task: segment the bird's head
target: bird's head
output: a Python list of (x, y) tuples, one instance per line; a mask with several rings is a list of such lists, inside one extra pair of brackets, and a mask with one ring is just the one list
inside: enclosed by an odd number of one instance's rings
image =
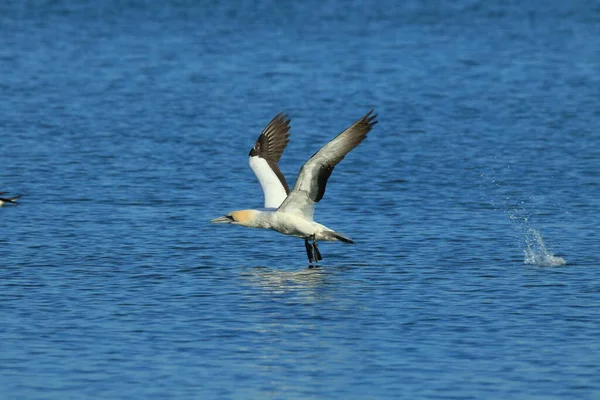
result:
[(240, 225), (245, 226), (250, 226), (257, 216), (260, 211), (254, 210), (238, 210), (227, 214), (224, 216), (213, 219), (209, 222), (214, 223), (223, 223)]

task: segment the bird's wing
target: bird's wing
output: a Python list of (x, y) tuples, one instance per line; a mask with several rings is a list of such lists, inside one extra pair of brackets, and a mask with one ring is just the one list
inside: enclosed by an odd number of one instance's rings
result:
[(334, 168), (347, 154), (364, 140), (367, 134), (378, 121), (376, 119), (377, 115), (372, 115), (372, 110), (341, 133), (318, 151), (302, 166), (295, 184), (292, 190), (279, 208), (280, 211), (292, 213), (312, 219), (314, 212), (314, 204), (319, 202), (324, 195), (327, 181)]
[[(21, 195), (14, 195), (16, 196), (6, 197), (0, 197), (0, 201), (14, 203), (16, 204), (16, 200), (20, 199), (23, 196)], [(0, 194), (7, 193), (5, 192), (0, 192)]]
[(278, 166), (279, 161), (285, 148), (289, 141), (290, 120), (285, 114), (280, 113), (267, 125), (258, 138), (255, 144), (249, 153), (249, 164), (258, 179), (264, 194), (264, 207), (269, 208), (277, 208), (282, 203), (289, 193), (289, 187), (285, 179)]

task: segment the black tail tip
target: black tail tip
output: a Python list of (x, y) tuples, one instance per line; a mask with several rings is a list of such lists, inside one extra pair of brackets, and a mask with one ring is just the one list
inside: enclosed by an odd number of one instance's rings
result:
[(334, 236), (336, 239), (344, 243), (349, 244), (355, 244), (355, 242), (353, 240), (336, 233), (335, 232)]

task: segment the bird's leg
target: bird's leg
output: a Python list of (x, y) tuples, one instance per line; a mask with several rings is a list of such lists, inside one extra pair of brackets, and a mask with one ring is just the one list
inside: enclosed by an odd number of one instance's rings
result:
[(313, 235), (313, 241), (312, 245), (314, 249), (315, 259), (316, 257), (317, 262), (323, 259), (319, 250), (317, 244), (315, 237)]
[(313, 248), (314, 247), (315, 256), (317, 261), (321, 261), (323, 258), (320, 252), (316, 243), (315, 241)]
[(308, 258), (310, 264), (312, 264), (314, 260), (313, 253), (313, 249), (311, 244), (310, 244), (308, 239), (305, 239), (305, 246)]

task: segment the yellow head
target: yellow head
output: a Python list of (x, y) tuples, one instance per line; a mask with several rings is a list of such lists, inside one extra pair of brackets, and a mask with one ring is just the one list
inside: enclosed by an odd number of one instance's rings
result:
[(235, 224), (245, 226), (253, 226), (253, 223), (259, 212), (260, 211), (254, 210), (237, 210), (239, 211), (234, 211), (224, 216), (216, 218), (210, 221), (212, 223), (224, 223)]

